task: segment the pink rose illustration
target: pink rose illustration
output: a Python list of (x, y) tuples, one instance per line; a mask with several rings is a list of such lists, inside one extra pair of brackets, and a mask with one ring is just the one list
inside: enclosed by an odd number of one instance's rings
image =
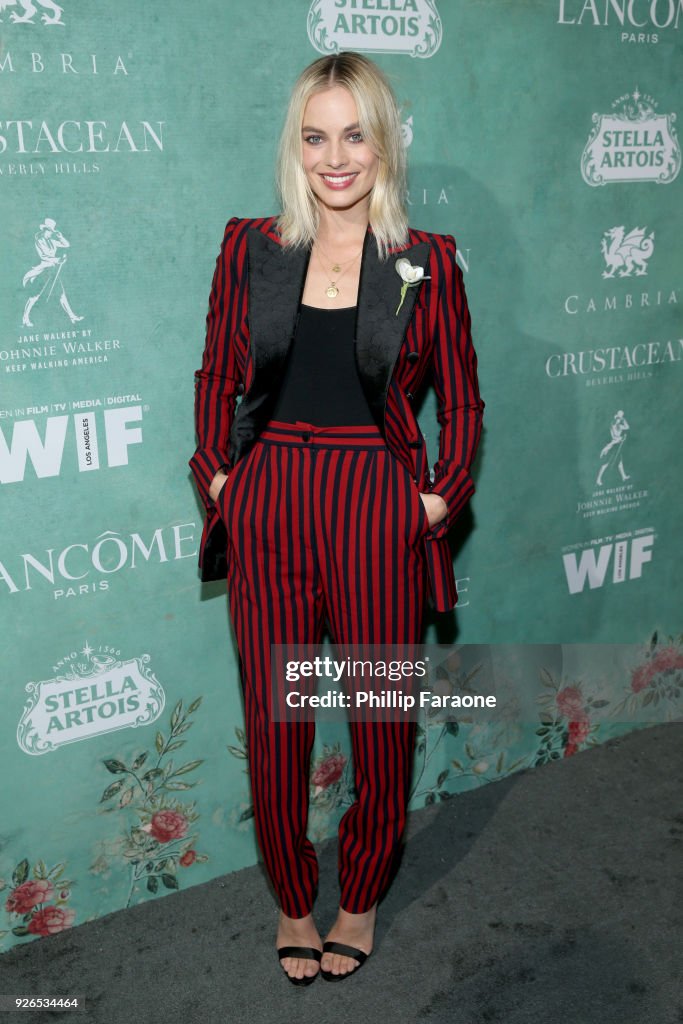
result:
[(157, 841), (164, 843), (181, 838), (187, 833), (188, 827), (187, 819), (179, 812), (168, 809), (154, 813), (148, 825), (142, 826), (143, 830), (149, 832)]
[(653, 663), (647, 663), (640, 666), (632, 672), (631, 684), (631, 688), (634, 693), (639, 693), (650, 685), (657, 670), (653, 671)]
[(588, 715), (584, 707), (584, 698), (578, 686), (567, 686), (558, 692), (556, 699), (556, 703), (561, 715), (566, 718), (571, 720), (575, 723), (581, 721), (588, 721)]
[(568, 727), (568, 739), (564, 753), (564, 757), (568, 757), (574, 755), (578, 750), (581, 743), (585, 742), (590, 732), (590, 722), (586, 719), (570, 721)]
[(29, 880), (16, 887), (10, 894), (6, 902), (6, 910), (13, 913), (25, 914), (38, 904), (46, 902), (53, 897), (54, 891), (52, 882), (48, 880)]
[(42, 936), (47, 936), (63, 931), (71, 926), (75, 917), (75, 910), (52, 906), (47, 906), (34, 914), (28, 925), (28, 932)]
[(186, 867), (191, 866), (195, 862), (196, 858), (196, 851), (191, 849), (187, 851), (180, 857), (179, 862), (181, 866)]
[(652, 661), (652, 668), (658, 672), (683, 668), (683, 654), (675, 647), (671, 646), (667, 646), (658, 651)]
[(314, 770), (312, 777), (312, 782), (318, 791), (325, 789), (340, 779), (342, 775), (347, 758), (340, 754), (333, 754), (324, 759), (318, 767)]

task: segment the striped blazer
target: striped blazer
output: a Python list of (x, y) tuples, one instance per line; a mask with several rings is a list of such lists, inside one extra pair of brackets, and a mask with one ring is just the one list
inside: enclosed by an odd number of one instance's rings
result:
[[(445, 613), (458, 603), (448, 533), (475, 489), (470, 470), (479, 442), (485, 403), (479, 393), (476, 356), (471, 337), (471, 323), (461, 269), (457, 263), (454, 237), (409, 228), (409, 242), (381, 262), (372, 229), (368, 228), (363, 246), (355, 330), (355, 355), (359, 376), (373, 416), (390, 450), (408, 468), (420, 491), (439, 493), (447, 503), (448, 514), (422, 537), (433, 609)], [(271, 414), (294, 333), (310, 255), (309, 249), (285, 249), (280, 240), (274, 216), (263, 218), (231, 218), (226, 226), (213, 277), (206, 323), (206, 339), (201, 368), (195, 372), (195, 419), (197, 447), (189, 462), (206, 515), (198, 552), (202, 581), (226, 578), (228, 550), (226, 529), (209, 494), (209, 486), (219, 468), (228, 472), (250, 449)], [(426, 444), (413, 409), (413, 399), (429, 370), (435, 390), (440, 431), (438, 459), (430, 473)], [(398, 314), (402, 283), (394, 265), (400, 256), (423, 268), (426, 276), (419, 285), (409, 287)]]

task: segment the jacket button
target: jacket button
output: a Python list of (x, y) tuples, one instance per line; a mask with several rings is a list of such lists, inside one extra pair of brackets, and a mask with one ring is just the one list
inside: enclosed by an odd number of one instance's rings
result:
[(412, 401), (414, 397), (413, 393), (408, 391), (407, 393), (406, 391), (406, 397), (411, 401)]
[(415, 352), (409, 352), (406, 357), (409, 362), (416, 362), (419, 358), (419, 353)]

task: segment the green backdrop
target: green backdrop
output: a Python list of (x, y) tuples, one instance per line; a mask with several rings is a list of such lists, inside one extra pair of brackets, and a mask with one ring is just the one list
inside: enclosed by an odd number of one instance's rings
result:
[[(200, 365), (210, 280), (227, 218), (275, 213), (272, 167), (284, 107), (294, 78), (320, 52), (353, 47), (373, 55), (391, 77), (401, 108), (409, 155), (411, 224), (456, 236), (467, 288), (486, 410), (482, 441), (474, 469), (477, 493), (452, 535), (460, 599), (455, 613), (429, 620), (425, 640), (444, 647), (443, 686), (458, 688), (468, 667), (466, 645), (485, 645), (484, 664), (500, 658), (508, 698), (496, 720), (424, 718), (416, 759), (413, 808), (548, 760), (572, 755), (616, 732), (681, 716), (680, 395), (683, 352), (679, 115), (683, 6), (680, 0), (311, 0), (208, 0), (200, 8), (173, 0), (159, 7), (122, 0), (115, 7), (0, 1), (0, 201), (6, 240), (0, 275), (0, 425), (3, 841), (0, 848), (0, 950), (256, 862), (236, 653), (223, 584), (200, 585), (196, 565), (202, 515), (186, 463), (193, 449), (193, 371)], [(349, 733), (341, 724), (320, 723), (312, 772), (310, 836), (331, 836), (352, 795)], [(439, 442), (433, 394), (426, 391), (418, 411), (433, 462)], [(519, 692), (533, 695), (535, 715), (519, 715)]]

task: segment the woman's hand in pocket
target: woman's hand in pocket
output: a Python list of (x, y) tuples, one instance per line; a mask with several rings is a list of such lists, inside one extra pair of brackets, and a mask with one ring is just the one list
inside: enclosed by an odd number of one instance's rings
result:
[(209, 496), (215, 504), (220, 493), (228, 478), (228, 474), (221, 470), (219, 470), (213, 479), (209, 488)]
[(448, 506), (442, 497), (437, 494), (428, 492), (424, 493), (420, 492), (420, 496), (427, 514), (430, 529), (443, 520), (447, 514), (448, 510)]

